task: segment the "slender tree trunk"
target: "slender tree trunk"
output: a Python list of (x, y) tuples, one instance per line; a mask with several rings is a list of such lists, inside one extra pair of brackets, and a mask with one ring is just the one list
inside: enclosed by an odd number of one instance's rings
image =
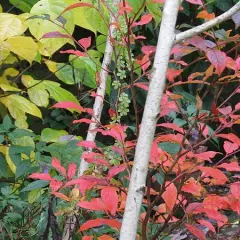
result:
[[(111, 23), (117, 22), (116, 16), (113, 16), (111, 13), (110, 18), (110, 24), (107, 43), (106, 42), (106, 47), (102, 64), (102, 69), (100, 73), (100, 84), (97, 90), (97, 95), (95, 99), (94, 106), (93, 105), (94, 117), (91, 119), (95, 122), (89, 125), (88, 133), (87, 134), (86, 141), (95, 141), (97, 131), (93, 131), (98, 128), (98, 122), (100, 122), (103, 106), (104, 98), (106, 90), (106, 85), (108, 76), (108, 72), (106, 71), (111, 62), (113, 51), (113, 46), (111, 40), (116, 27)], [(81, 161), (79, 169), (79, 176), (83, 174), (84, 171), (88, 169), (89, 164), (83, 159), (81, 159)], [(113, 0), (113, 5), (118, 5), (120, 1), (121, 0)], [(91, 149), (88, 150), (91, 151)]]
[(155, 56), (152, 75), (150, 81), (149, 89), (143, 115), (139, 137), (136, 148), (133, 170), (132, 171), (129, 189), (120, 236), (120, 240), (135, 240), (142, 201), (145, 189), (145, 185), (148, 168), (150, 152), (155, 132), (157, 120), (160, 109), (160, 102), (165, 86), (165, 82), (171, 50), (175, 37), (175, 27), (178, 11), (181, 1), (179, 0), (167, 0), (164, 6), (163, 14), (158, 41), (156, 54)]
[[(96, 133), (98, 132), (94, 131), (97, 127), (98, 127), (97, 122), (100, 122), (103, 106), (104, 98), (106, 90), (106, 85), (108, 76), (108, 72), (106, 71), (111, 62), (113, 50), (113, 47), (111, 39), (115, 30), (115, 26), (111, 23), (117, 22), (116, 16), (111, 15), (110, 13), (110, 20), (108, 38), (106, 43), (106, 47), (102, 64), (102, 68), (100, 74), (100, 84), (97, 90), (97, 96), (96, 96), (93, 108), (94, 113), (94, 117), (92, 117), (92, 119), (95, 123), (91, 123), (89, 126), (88, 132), (87, 134), (86, 141), (95, 141)], [(76, 216), (69, 216), (71, 217), (67, 218), (62, 237), (62, 240), (70, 240), (72, 239), (72, 235), (75, 229), (77, 218), (76, 220)], [(81, 159), (80, 168), (79, 166), (78, 176), (81, 176), (84, 172), (84, 171), (88, 169), (89, 164), (83, 159)], [(113, 4), (118, 5), (120, 1), (121, 0), (113, 0)], [(91, 151), (91, 149), (88, 150)]]

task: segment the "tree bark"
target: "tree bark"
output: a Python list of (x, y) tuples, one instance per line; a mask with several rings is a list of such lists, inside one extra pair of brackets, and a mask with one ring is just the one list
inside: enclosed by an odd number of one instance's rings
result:
[(160, 112), (160, 103), (164, 90), (167, 70), (171, 51), (175, 38), (175, 27), (178, 11), (181, 1), (179, 0), (167, 0), (164, 6), (163, 14), (158, 41), (156, 53), (153, 66), (153, 70), (150, 82), (149, 89), (143, 115), (139, 137), (136, 148), (134, 161), (126, 205), (120, 235), (120, 240), (135, 240), (142, 201), (145, 189), (145, 185), (148, 168), (150, 152), (155, 132), (157, 120)]

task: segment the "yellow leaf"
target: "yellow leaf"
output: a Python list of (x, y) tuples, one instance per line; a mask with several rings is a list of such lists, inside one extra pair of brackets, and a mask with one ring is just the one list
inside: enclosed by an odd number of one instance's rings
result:
[(47, 66), (49, 70), (50, 71), (54, 73), (58, 70), (57, 67), (56, 62), (50, 60), (46, 60), (45, 63)]
[[(31, 34), (44, 45), (45, 49), (50, 55), (50, 56), (65, 44), (68, 43), (73, 44), (73, 40), (65, 38), (51, 38), (41, 39), (44, 34), (50, 32), (57, 31), (66, 34), (65, 30), (64, 30), (58, 25), (61, 24), (59, 21), (55, 20), (57, 24), (51, 22), (45, 19), (37, 18), (31, 18), (26, 21), (29, 27)], [(30, 14), (33, 16), (40, 16), (44, 14), (48, 14), (52, 20), (56, 19), (63, 11), (67, 6), (63, 0), (41, 0), (34, 5), (31, 10)], [(63, 14), (63, 18), (66, 19), (66, 23), (64, 26), (68, 33), (72, 34), (74, 29), (73, 15), (70, 11)]]
[(16, 167), (14, 163), (12, 161), (9, 155), (9, 147), (1, 145), (0, 146), (0, 152), (4, 154), (6, 158), (6, 162), (7, 161), (9, 167), (14, 174), (16, 171)]
[(10, 50), (21, 57), (25, 59), (31, 64), (32, 62), (35, 58), (37, 54), (38, 48), (38, 44), (34, 42), (34, 40), (30, 37), (21, 36), (18, 36), (10, 38), (5, 42), (9, 43), (10, 47)]
[(0, 84), (0, 88), (4, 91), (7, 91), (18, 92), (22, 90), (17, 88), (10, 86), (12, 85), (6, 84)]
[(1, 4), (0, 5), (0, 13), (4, 12), (3, 11)]
[(8, 56), (10, 53), (9, 44), (5, 42), (0, 42), (0, 66)]
[(0, 13), (0, 41), (3, 41), (8, 38), (11, 37), (23, 34), (27, 29), (27, 27), (22, 19), (18, 16), (13, 14), (7, 13)]
[(11, 94), (13, 95), (8, 95), (10, 96), (0, 98), (0, 102), (2, 102), (8, 109), (12, 117), (17, 120), (18, 120), (19, 117), (22, 121), (24, 119), (25, 115), (25, 113), (28, 113), (37, 117), (42, 118), (42, 116), (41, 112), (37, 106), (25, 98), (15, 94)]

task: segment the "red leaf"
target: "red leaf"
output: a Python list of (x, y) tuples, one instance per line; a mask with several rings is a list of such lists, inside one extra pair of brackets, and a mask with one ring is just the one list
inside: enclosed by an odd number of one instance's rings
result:
[(203, 219), (198, 219), (200, 220), (197, 220), (200, 224), (206, 227), (214, 233), (216, 233), (216, 231), (214, 227), (210, 222)]
[(75, 145), (87, 148), (96, 148), (96, 143), (92, 141), (83, 141), (79, 142)]
[(96, 198), (92, 199), (92, 200), (88, 202), (89, 201), (82, 201), (77, 204), (77, 206), (90, 210), (97, 211), (105, 211), (106, 209), (106, 207), (102, 199), (100, 198)]
[(180, 128), (177, 124), (173, 123), (160, 123), (162, 124), (158, 124), (157, 127), (164, 127), (169, 128), (184, 134), (184, 132), (183, 128)]
[[(172, 182), (166, 189), (164, 193), (162, 194), (162, 198), (163, 198), (165, 202), (167, 207), (168, 207), (170, 211), (172, 211), (177, 199), (177, 190), (174, 184)], [(171, 182), (166, 182), (166, 186), (167, 185)]]
[(130, 13), (134, 10), (133, 9), (126, 0), (125, 2), (125, 6), (122, 0), (119, 5), (119, 14), (122, 15), (126, 12), (126, 13)]
[(148, 88), (148, 83), (135, 83), (134, 86), (138, 87), (146, 91), (148, 91), (149, 87)]
[(86, 124), (96, 123), (96, 122), (90, 119), (83, 118), (79, 120), (75, 120), (74, 119), (73, 124), (80, 123), (88, 123)]
[(211, 162), (211, 158), (214, 158), (217, 153), (218, 155), (218, 152), (210, 151), (206, 151), (208, 152), (197, 153), (195, 154), (191, 152), (187, 153), (187, 156), (191, 158), (197, 158), (204, 161), (206, 160)]
[(118, 221), (114, 219), (109, 219), (97, 218), (99, 219), (90, 220), (81, 225), (80, 229), (78, 230), (80, 231), (84, 231), (89, 229), (92, 228), (104, 225), (107, 225), (113, 228), (117, 228), (119, 231), (121, 227), (121, 223)]
[(60, 51), (60, 53), (65, 54), (63, 53), (73, 54), (79, 57), (85, 57), (86, 55), (86, 54), (78, 50), (74, 50), (70, 49), (71, 50)]
[(56, 31), (54, 32), (49, 32), (44, 34), (41, 38), (41, 39), (48, 38), (71, 38), (71, 37), (70, 35), (61, 33), (61, 32)]
[(199, 183), (195, 180), (192, 178), (191, 179), (187, 181), (181, 189), (182, 191), (190, 193), (194, 195), (195, 196), (201, 196), (202, 187), (200, 183)]
[(234, 182), (236, 183), (232, 183), (230, 187), (231, 192), (233, 196), (239, 200), (240, 200), (240, 182)]
[(72, 4), (66, 8), (65, 9), (60, 15), (61, 15), (65, 12), (71, 10), (75, 8), (84, 7), (94, 8), (94, 6), (92, 4), (81, 2), (73, 4)]
[(217, 110), (224, 115), (227, 115), (231, 113), (232, 111), (232, 107), (230, 106), (226, 106), (228, 107), (220, 108)]
[(227, 170), (228, 171), (236, 171), (240, 172), (240, 167), (237, 162), (234, 162), (230, 163), (224, 163), (216, 167), (221, 168), (223, 168)]
[(30, 175), (29, 174), (28, 178), (38, 179), (40, 180), (44, 180), (51, 181), (55, 179), (53, 178), (47, 173), (34, 173)]
[(59, 188), (64, 184), (62, 182), (54, 179), (54, 181), (53, 179), (50, 183), (50, 187), (53, 192), (55, 192), (59, 190)]
[(110, 129), (105, 130), (101, 129), (97, 129), (97, 131), (101, 133), (102, 135), (107, 136), (112, 136), (114, 138), (123, 142), (126, 136), (125, 137), (125, 132), (123, 131), (125, 131), (127, 127), (126, 126), (116, 125), (118, 124), (114, 124), (110, 125), (107, 125), (103, 127), (110, 128)]
[(84, 180), (92, 184), (92, 183), (96, 185), (98, 185), (105, 186), (109, 184), (109, 181), (105, 179), (100, 178), (93, 176), (83, 175), (77, 179), (74, 179), (67, 182), (64, 186), (65, 187), (77, 184), (81, 184), (80, 185), (83, 183), (83, 179)]
[(232, 142), (238, 144), (239, 147), (240, 145), (240, 138), (235, 135), (236, 134), (230, 133), (228, 134), (219, 134), (215, 136), (220, 137), (221, 137), (231, 141)]
[(183, 136), (182, 134), (165, 134), (167, 135), (162, 135), (157, 138), (156, 141), (161, 142), (166, 142), (179, 143), (181, 146), (182, 142)]
[(115, 187), (104, 187), (101, 191), (101, 197), (108, 211), (114, 216), (116, 215), (116, 213), (118, 205), (118, 195)]
[(56, 158), (53, 157), (52, 160), (52, 167), (56, 169), (62, 176), (66, 176), (66, 169), (62, 166), (60, 161)]
[(185, 0), (188, 2), (192, 4), (199, 5), (203, 6), (202, 0)]
[(91, 43), (91, 37), (87, 37), (89, 38), (83, 38), (78, 41), (78, 42), (84, 49), (88, 49), (90, 47)]
[(200, 210), (202, 211), (200, 212), (205, 212), (209, 218), (210, 218), (217, 221), (221, 226), (225, 224), (228, 220), (226, 216), (222, 214), (221, 214), (216, 210), (214, 209), (204, 208)]
[(142, 16), (140, 21), (136, 22), (134, 22), (132, 26), (135, 27), (136, 26), (140, 26), (145, 25), (152, 21), (152, 15), (151, 14), (147, 14)]
[(67, 173), (68, 179), (72, 179), (76, 172), (77, 168), (76, 164), (72, 163), (70, 163), (68, 167), (68, 172)]
[(225, 184), (228, 180), (228, 179), (225, 174), (218, 169), (215, 169), (211, 167), (204, 167), (200, 166), (199, 169), (205, 174), (209, 176), (210, 176), (216, 180), (216, 184), (219, 185)]
[(185, 224), (186, 228), (195, 236), (198, 238), (200, 239), (198, 240), (206, 240), (204, 233), (199, 229), (198, 228), (194, 226), (189, 224)]
[(71, 199), (62, 193), (58, 192), (54, 192), (50, 193), (52, 194), (59, 198), (68, 202), (71, 200)]
[(239, 148), (238, 144), (227, 141), (225, 141), (224, 144), (224, 149), (227, 154), (229, 154), (233, 152)]
[(109, 179), (110, 179), (121, 172), (123, 172), (126, 168), (125, 164), (123, 164), (121, 165), (112, 167), (109, 171), (107, 177)]
[(85, 112), (84, 108), (82, 107), (78, 104), (74, 102), (59, 102), (57, 103), (51, 107), (54, 108), (59, 108), (68, 109), (72, 109), (76, 110), (80, 112)]
[[(149, 67), (151, 65), (151, 61), (150, 60), (149, 55), (145, 55), (140, 59), (136, 59), (136, 63), (141, 66), (142, 70), (145, 72)], [(135, 83), (134, 85), (136, 85)]]
[(86, 159), (84, 160), (90, 163), (95, 163), (95, 164), (109, 167), (111, 166), (107, 160), (105, 159), (104, 155), (98, 153), (92, 152), (85, 152), (82, 154), (82, 158)]
[(82, 240), (93, 240), (94, 239), (93, 236), (84, 236), (83, 235)]
[(174, 79), (179, 76), (182, 72), (184, 70), (181, 69), (179, 70), (168, 68), (167, 75), (166, 76), (169, 81), (170, 82), (174, 82)]
[(144, 46), (142, 47), (142, 51), (145, 55), (149, 55), (156, 52), (156, 46)]
[(209, 49), (207, 51), (207, 56), (209, 60), (214, 66), (215, 67), (218, 74), (220, 75), (222, 73), (226, 66), (227, 62), (227, 58), (226, 53), (223, 52), (219, 50), (215, 50)]

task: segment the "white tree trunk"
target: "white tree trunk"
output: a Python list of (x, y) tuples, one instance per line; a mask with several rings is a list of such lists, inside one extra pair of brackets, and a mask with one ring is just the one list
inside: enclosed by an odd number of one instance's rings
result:
[[(91, 119), (97, 123), (91, 123), (89, 126), (88, 132), (87, 134), (86, 141), (95, 141), (96, 136), (97, 132), (93, 130), (98, 128), (98, 123), (96, 122), (100, 122), (103, 107), (103, 103), (106, 90), (106, 85), (108, 76), (108, 72), (106, 71), (111, 62), (113, 51), (113, 46), (111, 40), (113, 36), (113, 34), (115, 30), (115, 25), (111, 23), (117, 22), (117, 20), (111, 13), (110, 18), (110, 25), (107, 42), (106, 43), (106, 47), (102, 64), (102, 69), (100, 73), (100, 81), (101, 81), (99, 86), (97, 89), (97, 96), (96, 96), (93, 108), (94, 113), (94, 117)], [(79, 176), (81, 176), (88, 168), (89, 164), (82, 157), (79, 169)], [(118, 5), (120, 1), (121, 0), (113, 0), (113, 5)], [(91, 149), (88, 150), (91, 151)]]
[(166, 75), (172, 46), (175, 38), (175, 27), (178, 11), (181, 1), (179, 0), (167, 0), (164, 6), (163, 14), (158, 41), (156, 53), (153, 66), (153, 72), (150, 80), (150, 84), (141, 125), (139, 137), (136, 148), (134, 162), (127, 199), (120, 236), (120, 240), (135, 240), (138, 224), (138, 222), (143, 196), (145, 189), (145, 185), (148, 168), (151, 147), (155, 132), (157, 119), (159, 117), (160, 105), (160, 101), (164, 91)]
[[(113, 46), (111, 41), (113, 34), (115, 30), (115, 25), (111, 23), (117, 22), (116, 16), (111, 15), (110, 13), (110, 20), (108, 38), (106, 43), (106, 47), (102, 64), (102, 68), (100, 74), (100, 84), (98, 87), (97, 92), (97, 96), (96, 96), (93, 108), (94, 113), (94, 117), (92, 117), (92, 120), (96, 122), (100, 122), (103, 107), (103, 103), (106, 90), (106, 86), (108, 75), (108, 67), (111, 62), (113, 50)], [(76, 222), (76, 217), (74, 216), (70, 216), (66, 221), (62, 237), (62, 240), (71, 240), (72, 238), (71, 236), (75, 228)], [(87, 134), (86, 141), (95, 141), (96, 133), (98, 132), (94, 131), (91, 131), (97, 128), (97, 123), (91, 123), (89, 126), (88, 132)], [(83, 159), (81, 159), (80, 168), (79, 166), (78, 176), (81, 176), (88, 167), (89, 164)], [(119, 5), (120, 0), (113, 0), (113, 4)], [(91, 149), (88, 150), (91, 151)]]

